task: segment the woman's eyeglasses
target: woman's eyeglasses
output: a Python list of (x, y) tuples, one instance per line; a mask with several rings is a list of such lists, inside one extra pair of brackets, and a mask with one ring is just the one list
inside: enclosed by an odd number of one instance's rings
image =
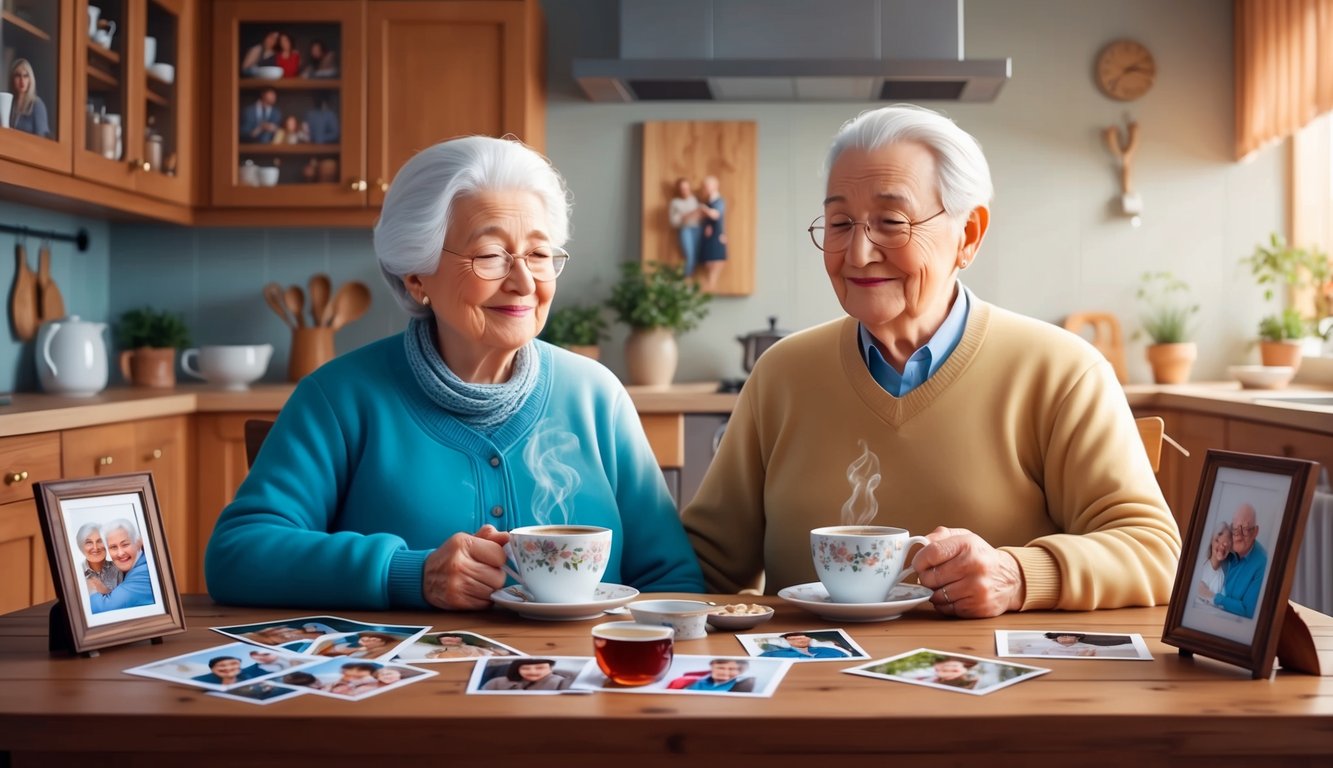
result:
[(560, 274), (571, 256), (561, 248), (553, 246), (541, 246), (521, 256), (515, 256), (500, 248), (485, 251), (469, 256), (442, 247), (443, 252), (459, 256), (470, 261), (472, 270), (479, 278), (486, 280), (499, 280), (508, 276), (516, 260), (523, 260), (534, 280), (541, 282), (554, 281)]

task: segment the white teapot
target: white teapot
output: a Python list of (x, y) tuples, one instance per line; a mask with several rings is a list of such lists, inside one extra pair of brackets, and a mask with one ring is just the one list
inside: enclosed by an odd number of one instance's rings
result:
[(104, 323), (81, 321), (77, 315), (41, 324), (37, 336), (37, 365), (39, 382), (45, 392), (75, 397), (87, 397), (95, 395), (106, 387), (108, 379), (107, 353), (103, 333), (108, 326)]

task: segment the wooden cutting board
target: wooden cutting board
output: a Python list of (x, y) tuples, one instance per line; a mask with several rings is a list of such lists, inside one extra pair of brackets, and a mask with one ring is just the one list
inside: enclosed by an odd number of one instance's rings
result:
[(45, 322), (62, 318), (66, 313), (63, 297), (51, 274), (50, 267), (50, 249), (48, 244), (43, 243), (39, 250), (39, 268), (37, 276), (37, 286), (39, 293), (39, 322)]
[(31, 340), (35, 335), (39, 323), (37, 278), (27, 264), (26, 249), (20, 242), (16, 247), (17, 270), (10, 302), (10, 309), (12, 326), (15, 337), (21, 341)]

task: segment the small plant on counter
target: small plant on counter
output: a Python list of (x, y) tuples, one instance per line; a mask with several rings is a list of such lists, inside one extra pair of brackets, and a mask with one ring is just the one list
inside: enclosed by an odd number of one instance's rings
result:
[(607, 337), (607, 324), (600, 306), (592, 305), (571, 305), (555, 309), (550, 313), (540, 337), (544, 341), (562, 347), (583, 347), (596, 346)]
[(1274, 342), (1298, 340), (1304, 337), (1308, 329), (1307, 323), (1295, 309), (1287, 308), (1279, 315), (1270, 315), (1263, 318), (1259, 324), (1259, 336), (1261, 340)]
[(1168, 272), (1145, 272), (1141, 277), (1141, 284), (1135, 294), (1145, 309), (1140, 317), (1141, 330), (1156, 344), (1183, 343), (1189, 337), (1189, 323), (1191, 316), (1198, 312), (1199, 305), (1190, 301), (1188, 284)]
[(686, 278), (683, 267), (650, 262), (647, 272), (639, 262), (630, 262), (623, 265), (621, 279), (613, 288), (606, 305), (616, 313), (617, 319), (635, 329), (667, 329), (679, 334), (694, 329), (708, 313), (708, 304), (711, 299), (696, 283)]
[(130, 310), (122, 314), (117, 325), (117, 337), (120, 348), (130, 350), (144, 347), (182, 349), (190, 345), (190, 335), (183, 316), (163, 310), (159, 311), (144, 306), (144, 308)]
[[(1309, 301), (1312, 314), (1306, 314), (1310, 322), (1303, 327), (1301, 333), (1319, 328), (1324, 320), (1333, 315), (1333, 267), (1327, 255), (1315, 248), (1307, 249), (1290, 246), (1279, 233), (1271, 233), (1267, 243), (1258, 244), (1253, 253), (1241, 260), (1241, 264), (1248, 266), (1258, 285), (1262, 288), (1265, 301), (1271, 301), (1279, 287), (1285, 286), (1298, 295), (1283, 297), (1284, 302), (1289, 299)], [(1296, 310), (1287, 309), (1282, 316), (1272, 315), (1261, 321), (1261, 336), (1268, 340), (1293, 339), (1301, 336), (1272, 337), (1263, 329), (1271, 328), (1275, 331), (1280, 326), (1285, 330), (1293, 327), (1285, 313)]]

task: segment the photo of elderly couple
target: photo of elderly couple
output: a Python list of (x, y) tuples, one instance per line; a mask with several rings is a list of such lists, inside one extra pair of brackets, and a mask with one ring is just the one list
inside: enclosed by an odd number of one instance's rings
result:
[(418, 668), (403, 664), (341, 659), (324, 659), (315, 665), (287, 673), (273, 681), (278, 684), (299, 689), (319, 695), (348, 700), (359, 700), (420, 681), (437, 674), (433, 671)]
[(491, 638), (467, 631), (443, 631), (425, 634), (410, 644), (400, 647), (397, 658), (402, 661), (416, 663), (439, 663), (463, 661), (470, 661), (485, 657), (515, 657), (525, 655), (521, 651)]
[(798, 661), (830, 661), (869, 658), (868, 654), (842, 629), (792, 631), (779, 634), (738, 634), (736, 638), (750, 655), (756, 657), (790, 659)]
[(146, 537), (141, 500), (136, 494), (118, 494), (113, 496), (65, 500), (62, 506), (74, 571), (82, 577), (77, 579), (88, 626), (96, 626), (163, 613), (162, 590), (155, 565), (157, 553)]
[(1019, 657), (1054, 657), (1067, 658), (1153, 660), (1151, 653), (1139, 634), (1114, 634), (1064, 630), (1042, 631), (1020, 631), (996, 630), (996, 652), (998, 656)]
[[(476, 136), (442, 140), (407, 159), (386, 194), (373, 235), (374, 265), (408, 319), (406, 329), (335, 358), (296, 384), (236, 496), (221, 512), (206, 548), (208, 593), (222, 604), (277, 607), (319, 604), (358, 610), (483, 610), (510, 580), (503, 569), (510, 530), (534, 524), (550, 467), (530, 467), (523, 454), (538, 424), (573, 434), (583, 448), (559, 469), (582, 482), (562, 503), (568, 524), (608, 527), (614, 542), (602, 580), (648, 592), (768, 593), (816, 581), (808, 531), (839, 522), (838, 500), (847, 498), (846, 466), (860, 454), (859, 437), (887, 468), (879, 498), (894, 500), (895, 525), (931, 537), (910, 559), (935, 611), (951, 619), (985, 618), (1017, 610), (1086, 610), (1166, 604), (1173, 588), (1181, 541), (1114, 369), (1095, 347), (1059, 326), (998, 307), (965, 284), (997, 209), (988, 161), (978, 140), (947, 115), (907, 104), (869, 109), (830, 130), (820, 180), (806, 187), (809, 256), (822, 265), (840, 314), (768, 347), (752, 370), (696, 495), (678, 510), (631, 399), (617, 375), (598, 362), (539, 340), (564, 270), (589, 269), (567, 250), (574, 202), (565, 179), (547, 158), (516, 140)], [(484, 478), (485, 482), (455, 482), (441, 495), (439, 479)], [(960, 460), (968, 467), (968, 483), (956, 482)]]
[(165, 680), (217, 691), (227, 691), (313, 667), (326, 660), (238, 642), (234, 642), (177, 656), (128, 669), (124, 673)]
[(1025, 665), (923, 648), (895, 656), (870, 662), (860, 666), (841, 670), (845, 673), (906, 683), (974, 695), (984, 695), (1046, 673), (1051, 670)]
[(369, 623), (341, 617), (324, 615), (293, 618), (253, 624), (213, 627), (216, 632), (243, 641), (313, 656), (362, 658), (391, 658), (398, 649), (412, 642), (430, 630), (430, 626), (416, 625), (398, 625)]

